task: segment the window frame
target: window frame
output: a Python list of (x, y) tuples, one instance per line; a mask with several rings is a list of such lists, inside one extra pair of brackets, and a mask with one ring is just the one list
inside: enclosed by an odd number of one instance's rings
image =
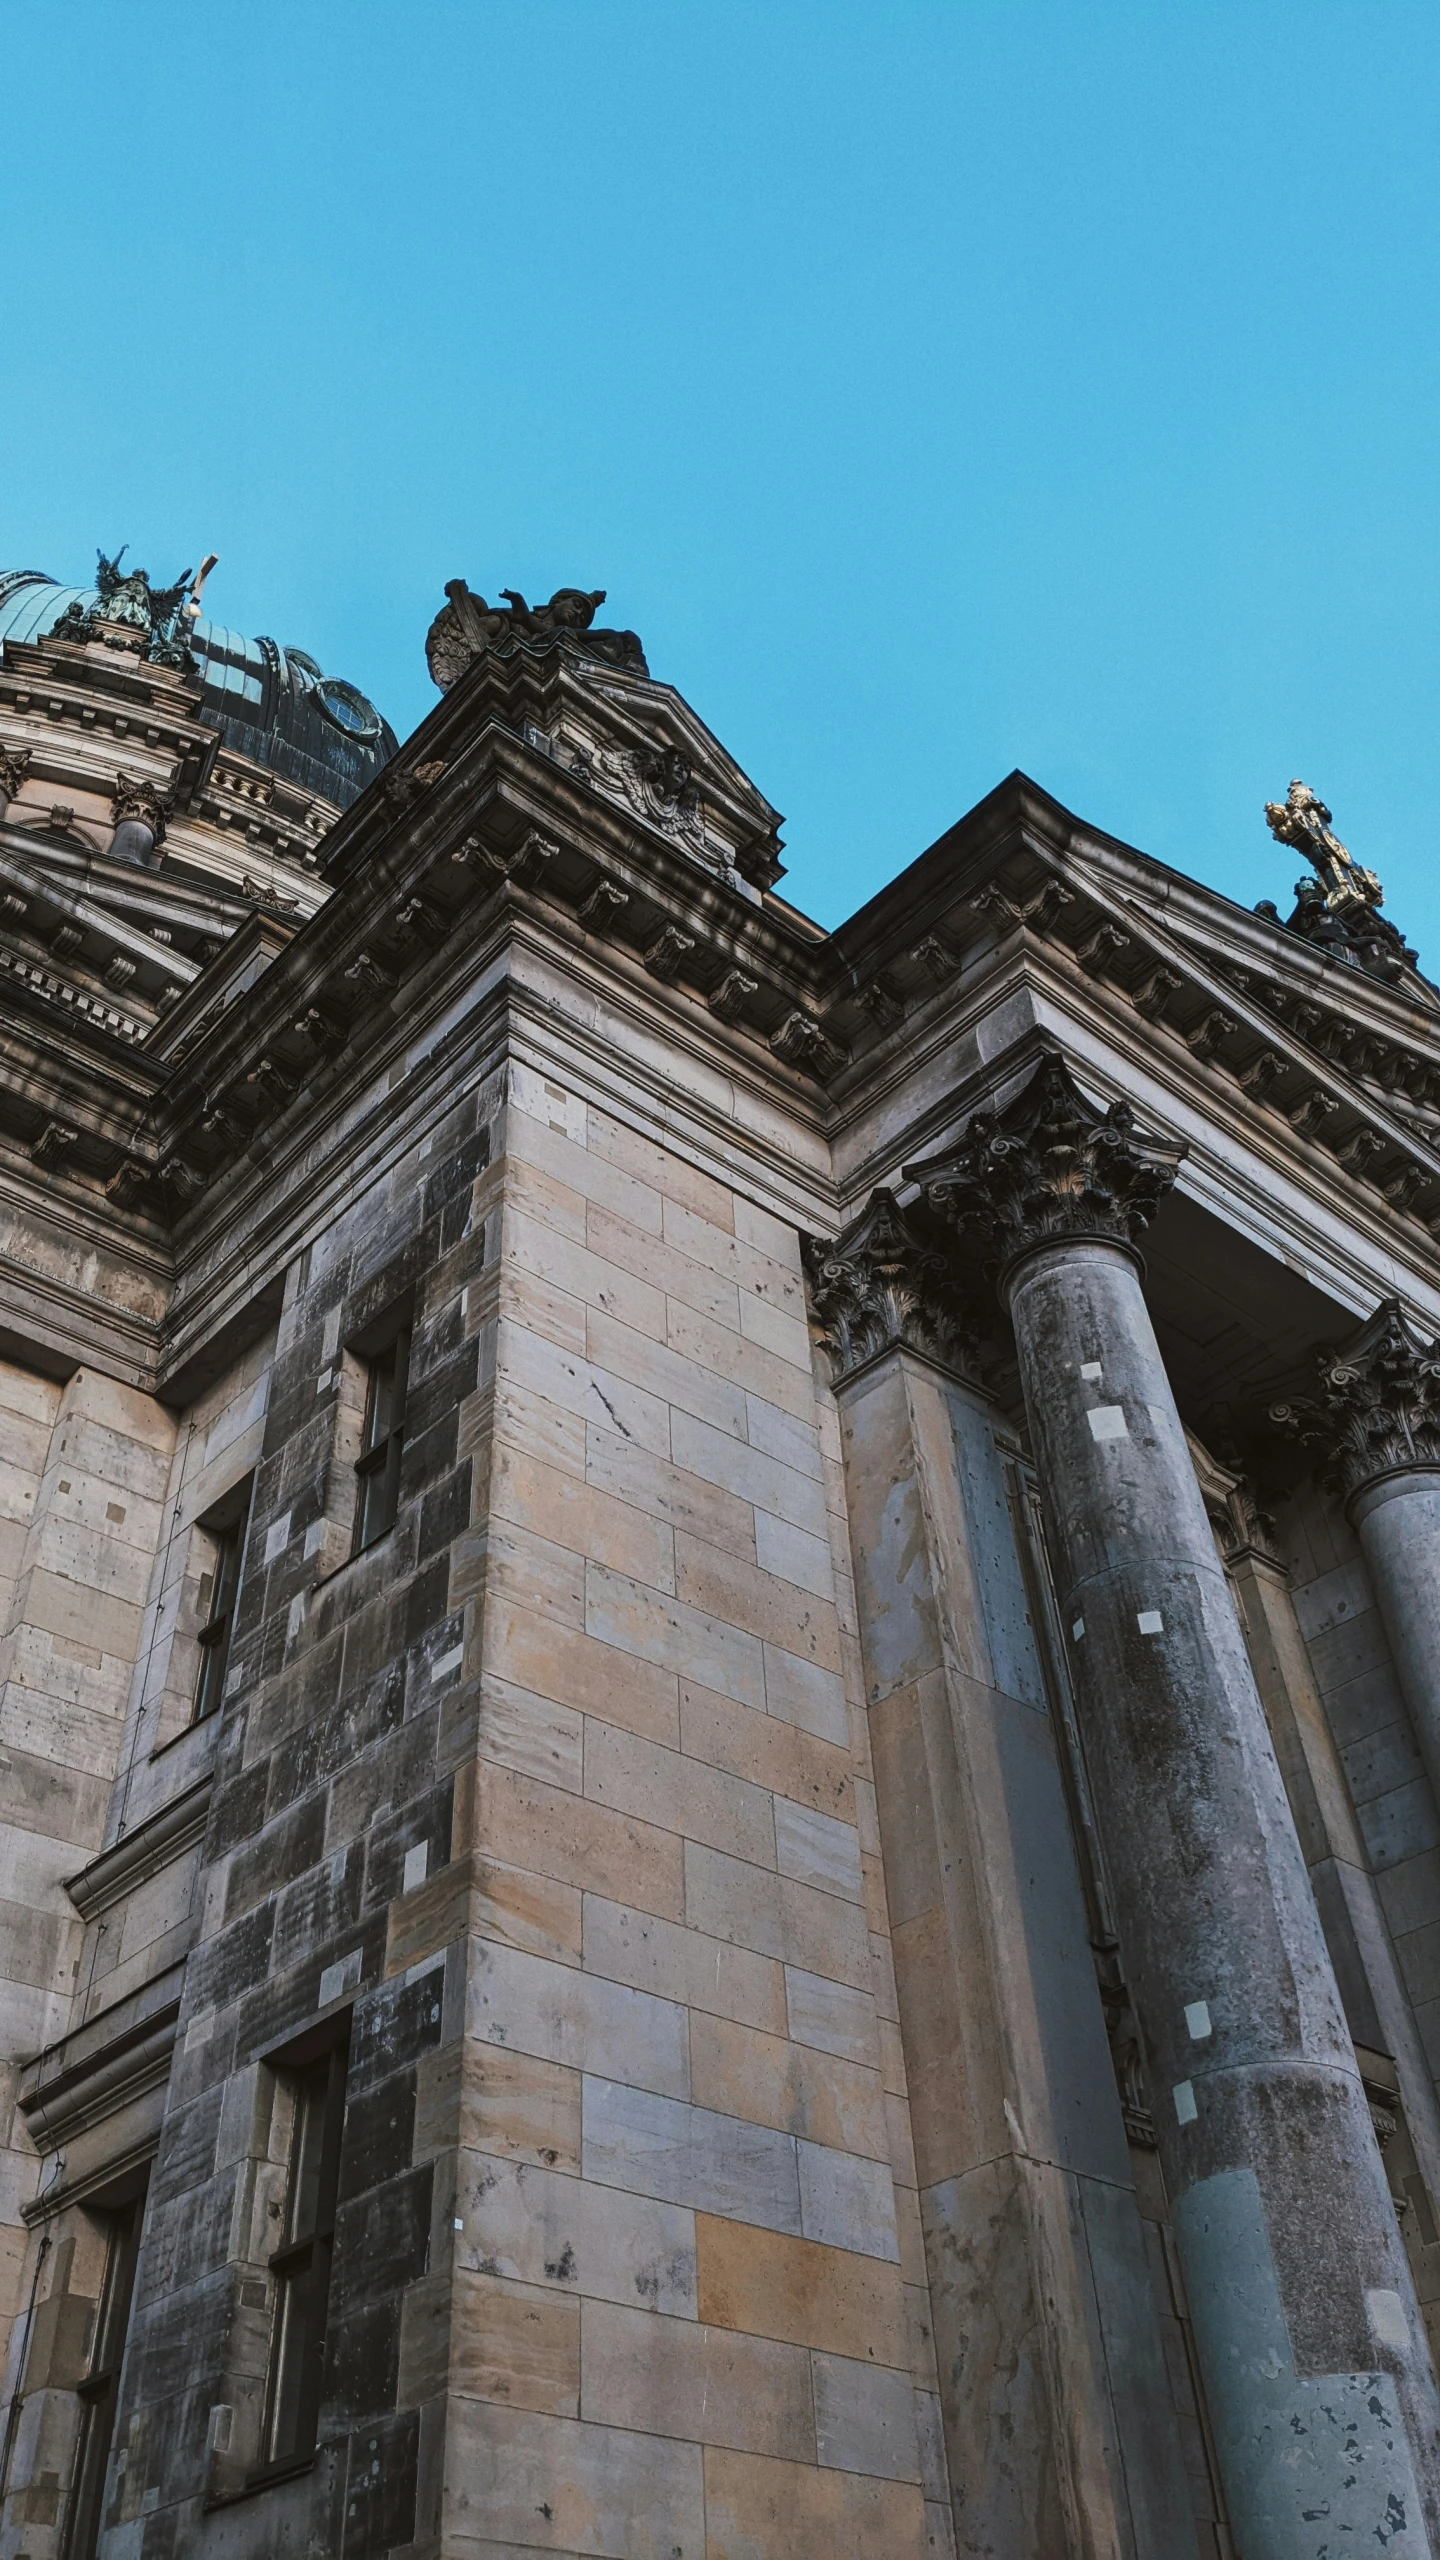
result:
[[(320, 2051), (277, 2065), (277, 2075), (289, 2089), (293, 2108), (282, 2240), (267, 2262), (273, 2294), (267, 2379), (261, 2435), (262, 2459), (249, 2475), (247, 2486), (257, 2488), (310, 2467), (316, 2455), (324, 2372), (348, 2068), (351, 2020), (348, 2011), (340, 2018)], [(301, 2185), (307, 2163), (311, 2110), (318, 2100), (321, 2114), (309, 2221), (297, 2228), (297, 2213), (305, 2201)], [(305, 2303), (298, 2347), (292, 2318), (297, 2299)], [(308, 2302), (301, 2294), (301, 2284), (308, 2284)]]
[[(356, 1501), (352, 1553), (358, 1556), (378, 1544), (394, 1525), (398, 1515), (401, 1460), (404, 1446), (412, 1330), (408, 1315), (395, 1328), (388, 1341), (363, 1355), (367, 1372), (365, 1411), (360, 1452), (355, 1461)], [(381, 1429), (382, 1396), (389, 1392)]]
[(105, 2218), (110, 2223), (105, 2264), (87, 2373), (76, 2389), (83, 2417), (60, 2547), (63, 2560), (94, 2560), (103, 2524), (105, 2486), (119, 2400), (119, 2387), (128, 2337), (148, 2189), (147, 2179), (127, 2201), (107, 2210)]
[(195, 1636), (200, 1652), (192, 1699), (191, 1727), (207, 1721), (221, 1709), (229, 1663), (234, 1607), (238, 1594), (245, 1523), (243, 1519), (228, 1527), (207, 1532), (215, 1540), (216, 1558), (213, 1573), (210, 1614)]

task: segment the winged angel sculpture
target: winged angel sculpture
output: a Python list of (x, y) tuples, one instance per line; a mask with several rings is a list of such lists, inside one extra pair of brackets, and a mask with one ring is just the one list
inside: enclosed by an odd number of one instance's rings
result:
[(99, 623), (129, 627), (144, 635), (144, 656), (149, 662), (185, 670), (192, 664), (181, 625), (181, 608), (191, 586), (193, 572), (188, 568), (174, 585), (159, 589), (152, 587), (145, 569), (123, 571), (126, 544), (112, 559), (98, 551), (96, 581), (98, 603), (87, 611), (74, 602), (55, 627), (54, 637), (86, 638)]

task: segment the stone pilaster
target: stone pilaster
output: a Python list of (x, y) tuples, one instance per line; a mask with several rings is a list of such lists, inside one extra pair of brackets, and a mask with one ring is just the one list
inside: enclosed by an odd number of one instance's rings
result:
[(1432, 1782), (1440, 1795), (1440, 1350), (1409, 1322), (1398, 1299), (1385, 1300), (1342, 1350), (1321, 1355), (1316, 1395), (1273, 1410), (1271, 1418), (1315, 1450), (1319, 1480), (1344, 1500), (1360, 1540), (1418, 1743)]
[(1136, 2560), (1181, 2560), (1196, 2549), (1182, 2447), (1146, 2260), (1029, 1592), (1012, 1522), (1019, 1483), (1014, 1453), (978, 1386), (966, 1304), (927, 1212), (905, 1212), (882, 1190), (837, 1240), (805, 1249), (811, 1300), (835, 1378), (878, 1816), (957, 2547), (963, 2551), (1134, 2554)]
[(1416, 2551), (1435, 2548), (1434, 2449), (1440, 2406), (1410, 2276), (1334, 1977), (1248, 1655), (1143, 1297), (1135, 1239), (1173, 1181), (1181, 1150), (1139, 1137), (1123, 1103), (1100, 1112), (1053, 1054), (1003, 1113), (978, 1115), (949, 1157), (913, 1170), (932, 1206), (996, 1255), (1013, 1322), (1076, 1698), (1125, 1964), (1151, 2063), (1157, 2134), (1237, 2547), (1272, 2560), (1315, 2560), (1317, 2510), (1330, 2534), (1413, 2535)]

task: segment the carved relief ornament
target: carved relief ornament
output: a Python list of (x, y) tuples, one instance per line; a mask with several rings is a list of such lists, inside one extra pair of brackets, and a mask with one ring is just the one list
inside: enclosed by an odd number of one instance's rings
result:
[(1319, 1355), (1317, 1395), (1270, 1408), (1270, 1422), (1317, 1454), (1316, 1474), (1322, 1484), (1347, 1499), (1381, 1476), (1406, 1469), (1440, 1469), (1440, 1347), (1420, 1334), (1407, 1318), (1398, 1297), (1383, 1301), (1369, 1320), (1342, 1350)]
[(937, 1215), (987, 1241), (1003, 1268), (1043, 1244), (1088, 1237), (1131, 1244), (1153, 1217), (1174, 1182), (1185, 1146), (1139, 1135), (1130, 1105), (1119, 1099), (1102, 1111), (1083, 1094), (1061, 1054), (1048, 1050), (1027, 1084), (1001, 1111), (978, 1109), (955, 1148), (944, 1157), (906, 1168), (906, 1178), (923, 1184), (925, 1198)]
[(859, 1217), (831, 1242), (807, 1237), (802, 1246), (811, 1305), (837, 1386), (892, 1346), (905, 1345), (966, 1371), (974, 1370), (975, 1342), (964, 1304), (950, 1274), (948, 1257), (920, 1232), (889, 1190), (876, 1188)]

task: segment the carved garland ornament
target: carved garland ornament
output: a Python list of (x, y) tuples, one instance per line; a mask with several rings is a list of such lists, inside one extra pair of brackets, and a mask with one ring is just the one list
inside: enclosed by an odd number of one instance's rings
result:
[(922, 1183), (926, 1200), (939, 1217), (985, 1237), (1003, 1266), (1044, 1243), (1088, 1236), (1131, 1243), (1151, 1220), (1174, 1182), (1185, 1146), (1138, 1135), (1130, 1105), (1118, 1100), (1102, 1112), (1082, 1093), (1062, 1055), (1050, 1050), (1022, 1091), (1002, 1111), (978, 1110), (951, 1154), (907, 1169), (907, 1178)]
[(1440, 1348), (1413, 1328), (1398, 1298), (1387, 1299), (1341, 1352), (1322, 1352), (1318, 1364), (1318, 1395), (1270, 1408), (1271, 1423), (1317, 1453), (1317, 1475), (1322, 1484), (1347, 1499), (1382, 1475), (1410, 1468), (1440, 1469)]
[(832, 1242), (806, 1237), (802, 1247), (812, 1307), (837, 1385), (894, 1345), (905, 1344), (967, 1371), (975, 1365), (974, 1337), (964, 1304), (950, 1274), (948, 1257), (925, 1237), (887, 1189), (876, 1188), (861, 1215)]

